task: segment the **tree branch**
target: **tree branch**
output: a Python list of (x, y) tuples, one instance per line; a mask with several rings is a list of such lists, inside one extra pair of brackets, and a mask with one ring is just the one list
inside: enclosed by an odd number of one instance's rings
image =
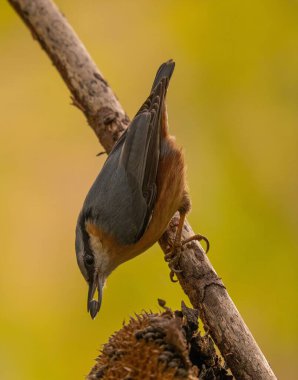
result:
[[(73, 102), (85, 115), (89, 124), (105, 149), (108, 153), (123, 131), (127, 128), (129, 120), (115, 95), (93, 61), (83, 45), (65, 18), (51, 0), (8, 0), (29, 28), (58, 70), (72, 95)], [(194, 240), (186, 246), (180, 260), (180, 267), (183, 272), (177, 275), (181, 285), (194, 307), (200, 309), (200, 315), (205, 327), (209, 332), (234, 375), (238, 379), (268, 380), (276, 378), (269, 365), (228, 294), (221, 280), (217, 275), (199, 243)], [(174, 237), (177, 220), (176, 215), (172, 220), (167, 231), (160, 240), (160, 245), (165, 252)], [(183, 231), (183, 240), (195, 234), (186, 221)]]

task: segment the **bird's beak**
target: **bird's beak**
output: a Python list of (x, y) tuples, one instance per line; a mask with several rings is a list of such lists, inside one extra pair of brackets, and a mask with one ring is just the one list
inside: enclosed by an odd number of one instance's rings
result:
[[(94, 319), (100, 309), (102, 300), (102, 293), (103, 283), (99, 276), (97, 272), (95, 272), (94, 275), (93, 280), (90, 281), (89, 284), (88, 298), (87, 305), (87, 310), (90, 314), (92, 319)], [(94, 296), (97, 288), (98, 292), (98, 299), (97, 301), (93, 299)]]

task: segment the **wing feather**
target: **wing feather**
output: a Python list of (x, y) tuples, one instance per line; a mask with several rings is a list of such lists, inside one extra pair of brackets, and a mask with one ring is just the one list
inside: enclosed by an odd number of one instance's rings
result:
[(167, 87), (174, 68), (174, 61), (169, 61), (161, 66), (157, 73), (150, 95), (140, 109), (125, 132), (109, 155), (100, 173), (85, 200), (84, 209), (90, 213), (89, 217), (97, 226), (113, 236), (120, 242), (124, 244), (130, 244), (139, 240), (148, 226), (155, 204), (157, 191), (156, 182), (160, 152), (160, 147), (162, 115)]

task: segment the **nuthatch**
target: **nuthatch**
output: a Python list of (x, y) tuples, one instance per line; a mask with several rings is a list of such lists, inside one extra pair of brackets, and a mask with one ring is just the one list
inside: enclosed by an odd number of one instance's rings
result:
[[(88, 311), (93, 319), (99, 310), (101, 303), (103, 286), (109, 274), (120, 264), (135, 257), (149, 248), (162, 236), (175, 212), (179, 211), (180, 219), (176, 234), (174, 247), (180, 245), (182, 230), (186, 213), (190, 210), (190, 203), (185, 176), (185, 166), (183, 154), (181, 148), (177, 146), (175, 138), (169, 135), (165, 98), (169, 82), (176, 64), (170, 60), (160, 66), (155, 78), (150, 95), (137, 113), (127, 129), (118, 140), (109, 155), (102, 169), (87, 195), (77, 222), (76, 235), (76, 252), (78, 264), (83, 275), (89, 285), (88, 300)], [(93, 299), (97, 288), (98, 294), (98, 301)], [(200, 234), (195, 238), (204, 239)]]

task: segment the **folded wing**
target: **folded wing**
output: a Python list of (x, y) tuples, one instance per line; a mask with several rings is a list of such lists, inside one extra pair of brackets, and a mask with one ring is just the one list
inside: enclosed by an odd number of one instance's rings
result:
[(108, 157), (103, 168), (87, 196), (84, 209), (91, 214), (85, 216), (102, 229), (123, 244), (132, 244), (141, 238), (149, 223), (155, 204), (157, 191), (156, 182), (160, 152), (162, 115), (167, 87), (174, 68), (174, 63), (170, 61), (161, 66), (157, 73), (150, 95), (138, 112), (125, 133), (120, 139)]

